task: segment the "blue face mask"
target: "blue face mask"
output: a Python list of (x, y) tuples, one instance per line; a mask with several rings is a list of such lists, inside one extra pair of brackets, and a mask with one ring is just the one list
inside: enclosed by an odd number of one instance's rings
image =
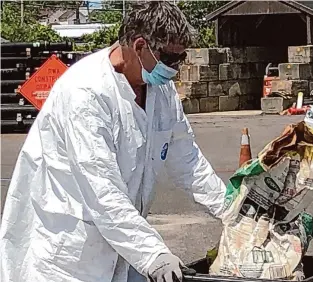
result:
[(151, 72), (149, 72), (144, 68), (140, 58), (139, 59), (140, 62), (142, 66), (142, 78), (145, 83), (152, 85), (163, 85), (167, 83), (174, 77), (175, 77), (178, 72), (178, 71), (165, 65), (165, 64), (160, 61), (158, 61), (149, 47), (149, 49), (152, 55), (157, 63), (156, 65)]

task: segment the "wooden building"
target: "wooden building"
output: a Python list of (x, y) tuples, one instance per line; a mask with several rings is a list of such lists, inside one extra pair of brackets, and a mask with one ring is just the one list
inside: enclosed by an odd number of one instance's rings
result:
[(229, 47), (260, 46), (277, 47), (281, 47), (305, 45), (309, 45), (313, 44), (313, 1), (231, 1), (207, 16), (207, 21), (215, 21), (216, 42), (218, 46)]

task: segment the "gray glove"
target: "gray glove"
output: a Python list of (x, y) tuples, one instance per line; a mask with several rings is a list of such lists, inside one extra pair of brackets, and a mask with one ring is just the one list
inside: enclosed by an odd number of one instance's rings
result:
[(175, 281), (173, 277), (177, 277), (178, 281), (182, 282), (182, 273), (181, 268), (184, 267), (184, 266), (180, 259), (172, 254), (160, 254), (152, 264), (149, 269), (148, 272), (149, 277), (150, 277), (153, 282), (173, 282)]

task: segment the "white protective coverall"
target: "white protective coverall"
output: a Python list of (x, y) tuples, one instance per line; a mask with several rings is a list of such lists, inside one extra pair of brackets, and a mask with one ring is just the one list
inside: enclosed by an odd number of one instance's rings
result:
[(159, 254), (170, 252), (157, 232), (145, 220), (152, 202), (154, 193), (153, 188), (156, 177), (166, 162), (167, 173), (177, 186), (188, 190), (195, 201), (206, 206), (213, 215), (217, 216), (221, 213), (226, 189), (195, 143), (192, 130), (185, 116), (173, 82), (162, 86), (149, 86), (147, 91), (146, 112), (135, 103), (135, 95), (124, 75), (115, 72), (109, 60), (110, 49), (108, 48), (83, 58), (63, 74), (54, 85), (48, 98), (33, 125), (18, 158), (10, 185), (4, 210), (0, 235), (1, 282), (66, 282), (85, 282), (130, 281), (129, 265), (146, 277), (149, 267)]

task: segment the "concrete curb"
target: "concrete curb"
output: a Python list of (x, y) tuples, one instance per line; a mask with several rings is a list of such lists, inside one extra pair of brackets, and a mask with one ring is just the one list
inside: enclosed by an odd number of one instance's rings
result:
[(191, 118), (197, 117), (214, 116), (223, 116), (227, 117), (234, 116), (258, 116), (263, 115), (263, 111), (259, 110), (252, 110), (250, 111), (232, 111), (224, 112), (220, 112), (202, 113), (190, 114), (186, 115)]

